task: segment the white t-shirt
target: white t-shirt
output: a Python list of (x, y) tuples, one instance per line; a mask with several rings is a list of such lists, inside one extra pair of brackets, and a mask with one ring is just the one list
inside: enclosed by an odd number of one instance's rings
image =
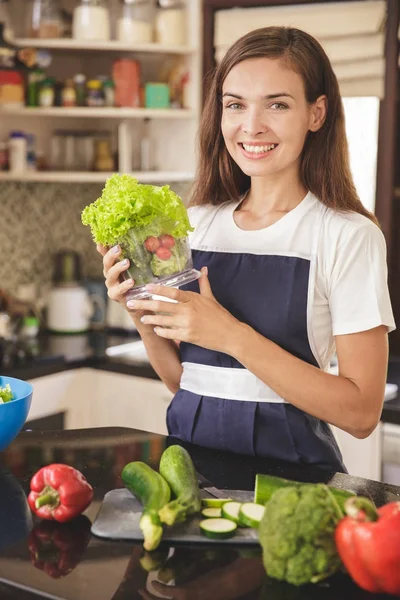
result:
[(310, 191), (300, 204), (277, 222), (266, 228), (254, 231), (241, 230), (235, 223), (233, 214), (240, 202), (228, 202), (218, 206), (208, 205), (189, 208), (188, 212), (190, 221), (195, 230), (189, 234), (191, 249), (219, 252), (249, 253), (267, 255), (294, 256), (311, 260), (308, 295), (307, 326), (310, 345), (317, 361), (322, 369), (327, 370), (335, 349), (334, 336), (360, 332), (382, 325), (387, 326), (389, 332), (395, 328), (387, 282), (386, 245), (383, 233), (371, 220), (357, 213), (340, 213), (323, 205)]

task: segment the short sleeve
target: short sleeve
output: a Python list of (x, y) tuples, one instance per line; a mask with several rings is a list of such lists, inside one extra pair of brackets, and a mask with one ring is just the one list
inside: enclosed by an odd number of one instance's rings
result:
[(395, 330), (395, 325), (388, 288), (387, 277), (386, 244), (383, 234), (379, 228), (370, 221), (366, 221), (361, 226), (349, 227), (336, 246), (329, 280), (328, 297), (332, 322), (332, 336), (355, 333), (371, 329), (381, 325), (386, 325), (389, 332)]

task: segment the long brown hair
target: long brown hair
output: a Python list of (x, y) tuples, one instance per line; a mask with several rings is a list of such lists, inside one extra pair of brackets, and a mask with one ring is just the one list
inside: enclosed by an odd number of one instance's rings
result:
[(378, 224), (376, 217), (363, 206), (357, 194), (350, 170), (348, 147), (345, 130), (344, 112), (337, 80), (328, 57), (320, 44), (306, 32), (291, 27), (266, 27), (253, 31), (242, 37), (232, 45), (213, 74), (199, 129), (199, 161), (197, 174), (192, 190), (190, 205), (212, 204), (217, 205), (230, 200), (237, 200), (250, 186), (250, 178), (237, 165), (227, 151), (221, 130), (222, 104), (222, 88), (224, 80), (234, 66), (245, 60), (259, 58), (283, 59), (289, 67), (303, 78), (307, 102), (313, 104), (320, 95), (327, 95), (327, 114), (323, 126), (316, 132), (308, 132), (301, 156), (300, 175), (303, 185), (315, 195), (326, 206), (339, 211), (352, 211), (362, 214)]

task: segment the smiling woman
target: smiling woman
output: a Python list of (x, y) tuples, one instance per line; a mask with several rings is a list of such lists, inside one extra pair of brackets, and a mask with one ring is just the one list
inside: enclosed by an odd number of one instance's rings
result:
[[(176, 392), (167, 412), (168, 433), (180, 439), (215, 449), (315, 465), (338, 471), (346, 471), (330, 423), (358, 438), (366, 438), (378, 424), (382, 408), (388, 359), (387, 333), (395, 328), (388, 291), (385, 240), (375, 218), (359, 201), (350, 173), (343, 110), (336, 77), (320, 44), (307, 33), (292, 28), (270, 27), (253, 31), (236, 42), (228, 51), (215, 73), (202, 117), (198, 171), (188, 213), (195, 232), (189, 234), (194, 266), (203, 276), (179, 290), (156, 285), (148, 291), (173, 301), (166, 316), (162, 300), (140, 300), (128, 305), (148, 351), (150, 361), (170, 390)], [(104, 257), (105, 273), (112, 285), (118, 286), (117, 254), (108, 253)], [(329, 364), (336, 350), (340, 375), (329, 374)]]

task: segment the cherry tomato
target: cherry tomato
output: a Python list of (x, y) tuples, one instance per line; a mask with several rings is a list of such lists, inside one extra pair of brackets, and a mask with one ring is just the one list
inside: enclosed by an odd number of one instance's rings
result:
[(158, 238), (162, 246), (166, 248), (171, 249), (175, 244), (175, 240), (172, 235), (167, 234), (163, 234)]
[(155, 253), (160, 246), (160, 241), (157, 237), (151, 236), (145, 240), (144, 245), (146, 249), (147, 250), (152, 253)]
[(168, 248), (160, 246), (156, 251), (156, 256), (162, 260), (167, 260), (171, 257), (172, 253), (171, 252)]

